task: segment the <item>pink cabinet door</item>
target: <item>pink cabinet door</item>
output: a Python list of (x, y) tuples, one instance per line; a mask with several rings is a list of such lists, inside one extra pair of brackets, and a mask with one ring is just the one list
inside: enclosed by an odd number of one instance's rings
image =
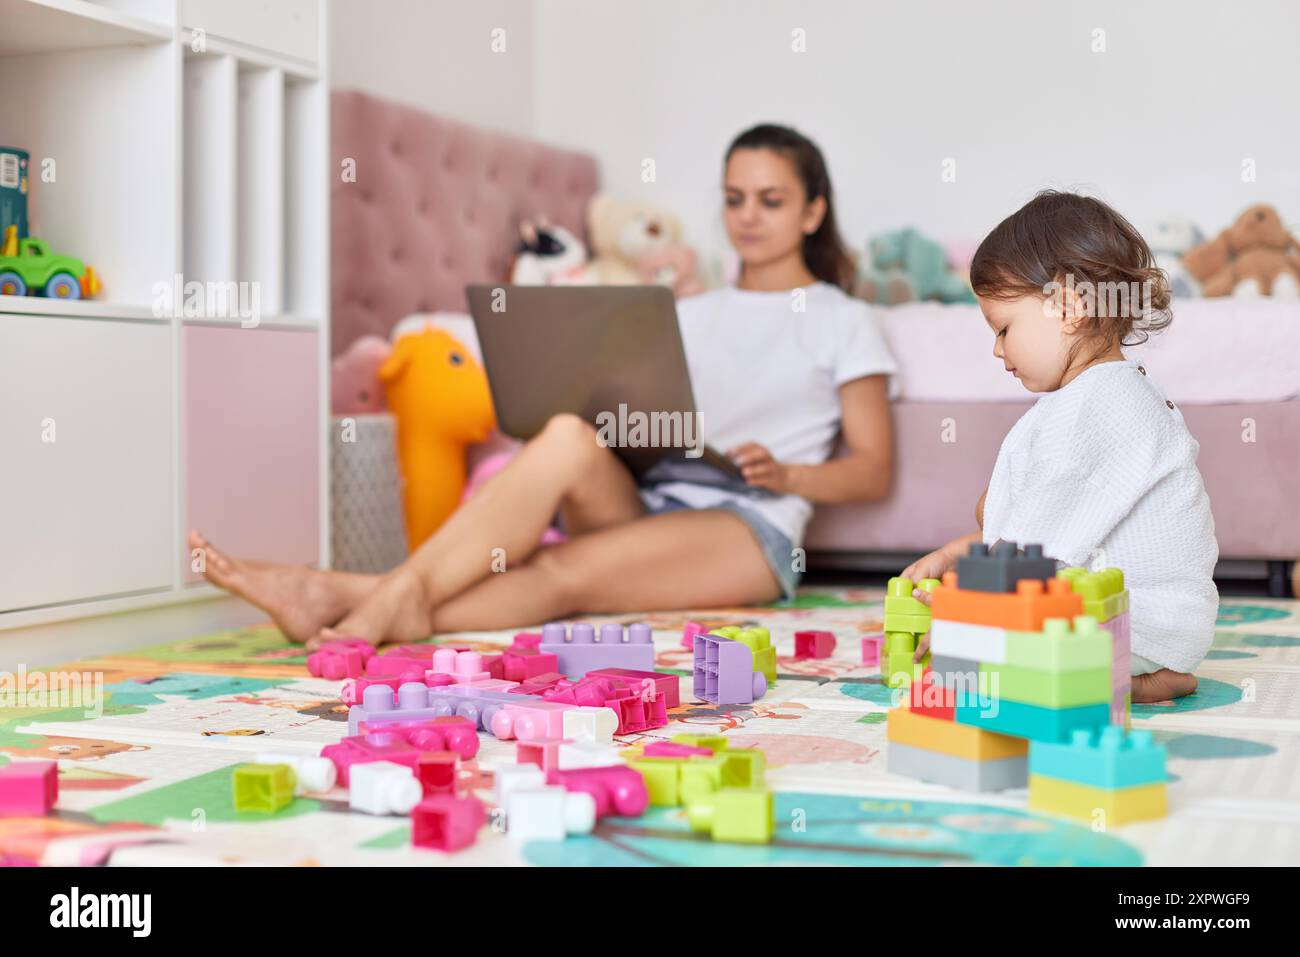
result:
[[(182, 535), (194, 527), (232, 555), (270, 561), (318, 564), (320, 556), (321, 434), (324, 420), (319, 401), (318, 335), (315, 331), (188, 325), (183, 328), (183, 435), (186, 508)], [(185, 580), (198, 580), (186, 549)]]

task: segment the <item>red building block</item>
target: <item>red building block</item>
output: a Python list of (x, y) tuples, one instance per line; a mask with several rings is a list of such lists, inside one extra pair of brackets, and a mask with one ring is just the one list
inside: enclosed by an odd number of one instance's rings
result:
[(479, 800), (471, 796), (436, 795), (425, 799), (412, 810), (412, 845), (449, 852), (461, 850), (475, 843), (479, 829), (486, 823), (485, 809)]
[(57, 761), (13, 761), (0, 769), (0, 817), (34, 817), (48, 815), (58, 799)]
[(795, 659), (822, 659), (830, 657), (836, 646), (836, 640), (832, 632), (820, 630), (807, 630), (795, 632)]
[(956, 688), (946, 688), (939, 684), (931, 669), (927, 667), (923, 670), (921, 681), (910, 683), (910, 708), (913, 713), (948, 721), (955, 721)]
[(419, 756), (414, 770), (415, 775), (420, 782), (425, 798), (437, 795), (454, 795), (456, 791), (457, 773), (457, 755), (451, 751), (427, 752)]

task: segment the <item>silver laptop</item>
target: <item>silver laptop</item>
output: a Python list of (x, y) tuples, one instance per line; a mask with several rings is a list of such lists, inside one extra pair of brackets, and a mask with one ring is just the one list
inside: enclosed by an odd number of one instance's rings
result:
[(466, 290), (501, 431), (525, 441), (540, 432), (552, 415), (572, 413), (591, 423), (642, 485), (677, 480), (747, 489), (738, 467), (728, 458), (703, 443), (672, 294), (663, 286), (528, 286), (476, 284)]

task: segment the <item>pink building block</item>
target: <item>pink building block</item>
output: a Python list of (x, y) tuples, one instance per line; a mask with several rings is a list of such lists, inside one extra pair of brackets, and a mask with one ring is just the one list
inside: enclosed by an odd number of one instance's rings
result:
[(429, 671), (436, 674), (450, 674), (457, 684), (467, 684), (491, 680), (491, 675), (483, 666), (483, 656), (477, 652), (469, 651), (459, 651), (449, 648), (439, 648), (433, 653)]
[(508, 680), (522, 682), (538, 676), (558, 672), (558, 656), (549, 653), (545, 654), (533, 650), (523, 649), (509, 649), (501, 655), (502, 663), (502, 677)]
[(681, 646), (688, 650), (693, 650), (694, 646), (694, 636), (702, 634), (707, 634), (709, 630), (707, 627), (693, 620), (688, 620), (684, 625)]
[(424, 721), (362, 722), (362, 733), (344, 738), (335, 744), (325, 746), (319, 754), (334, 763), (342, 784), (350, 784), (350, 769), (353, 765), (378, 761), (387, 761), (410, 768), (415, 773), (422, 757), (432, 753), (451, 753), (467, 760), (475, 756), (479, 748), (478, 736), (472, 722), (460, 717), (448, 717)]
[(0, 769), (0, 817), (35, 817), (48, 815), (58, 800), (57, 761), (12, 761)]
[(1113, 680), (1113, 693), (1111, 707), (1111, 723), (1122, 727), (1126, 725), (1127, 699), (1131, 691), (1131, 641), (1130, 612), (1126, 611), (1102, 623), (1101, 627), (1110, 631), (1112, 636), (1113, 660), (1112, 676)]
[(588, 677), (605, 677), (624, 682), (627, 686), (644, 694), (649, 691), (664, 697), (668, 710), (680, 706), (680, 680), (678, 675), (651, 671), (640, 671), (629, 669), (611, 668), (602, 669), (589, 673)]
[(455, 795), (457, 783), (457, 754), (450, 751), (435, 751), (424, 753), (418, 758), (414, 771), (415, 775), (420, 782), (425, 798), (437, 795)]
[(523, 741), (547, 739), (560, 739), (564, 737), (564, 713), (574, 705), (545, 701), (524, 701), (519, 704), (507, 704), (492, 717), (491, 731), (498, 739), (507, 740), (514, 738)]
[(367, 676), (345, 679), (340, 690), (340, 700), (345, 704), (352, 705), (360, 703), (364, 700), (365, 689), (372, 686), (381, 685), (390, 689), (395, 694), (400, 685), (409, 681), (423, 682), (427, 687), (438, 687), (453, 684), (455, 679), (450, 675), (425, 672), (423, 675), (402, 675), (383, 677)]
[(610, 815), (637, 816), (643, 814), (650, 801), (643, 775), (626, 765), (549, 771), (547, 775), (547, 785), (559, 786), (570, 792), (581, 792), (589, 794), (595, 801), (597, 818)]
[(558, 768), (558, 759), (560, 746), (565, 743), (562, 739), (539, 739), (528, 741), (520, 741), (516, 747), (516, 764), (534, 764), (546, 772)]
[(318, 650), (307, 657), (307, 665), (309, 673), (314, 676), (334, 680), (359, 677), (364, 674), (367, 661), (377, 653), (374, 646), (365, 640), (348, 638), (335, 640), (323, 643)]
[(836, 640), (833, 632), (821, 630), (807, 630), (795, 632), (795, 659), (822, 659), (830, 657), (836, 646)]
[(620, 695), (606, 700), (604, 706), (613, 709), (619, 718), (619, 724), (616, 734), (625, 734), (641, 732), (667, 726), (667, 705), (664, 695), (658, 695), (652, 699), (643, 697), (639, 690), (625, 689)]
[(525, 633), (518, 633), (514, 636), (510, 650), (517, 652), (525, 652), (529, 651), (536, 652), (542, 639), (541, 633), (523, 632)]
[(565, 676), (557, 672), (549, 672), (521, 681), (518, 687), (511, 689), (512, 693), (543, 696), (549, 691), (560, 689), (571, 684)]
[(486, 822), (486, 814), (483, 804), (472, 796), (438, 795), (424, 798), (412, 811), (412, 845), (449, 852), (461, 850), (475, 843), (478, 832)]
[(878, 666), (880, 662), (881, 650), (884, 639), (884, 634), (864, 635), (861, 640), (862, 656), (862, 663), (866, 666)]
[(650, 757), (688, 758), (692, 756), (711, 757), (715, 753), (709, 749), (669, 742), (659, 741), (646, 746), (643, 752), (645, 756)]

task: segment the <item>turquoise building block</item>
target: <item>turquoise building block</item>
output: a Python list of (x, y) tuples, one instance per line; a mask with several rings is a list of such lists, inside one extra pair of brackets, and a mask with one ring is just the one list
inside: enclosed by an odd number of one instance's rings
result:
[(980, 696), (958, 688), (956, 692), (955, 720), (960, 723), (1011, 736), (1051, 743), (1068, 743), (1075, 730), (1098, 730), (1109, 724), (1110, 706), (1104, 703), (1057, 709)]
[(1109, 790), (1158, 783), (1166, 781), (1166, 748), (1154, 743), (1151, 732), (1143, 730), (1128, 731), (1115, 725), (1107, 725), (1099, 733), (1084, 729), (1073, 731), (1068, 744), (1056, 744), (1035, 740), (1030, 743), (1029, 768), (1030, 773)]

